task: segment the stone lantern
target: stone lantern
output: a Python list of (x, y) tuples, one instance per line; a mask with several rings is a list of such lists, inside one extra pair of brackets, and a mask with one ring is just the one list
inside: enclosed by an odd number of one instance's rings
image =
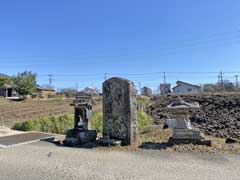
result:
[(166, 108), (169, 113), (170, 113), (172, 117), (171, 118), (173, 119), (168, 119), (167, 122), (168, 127), (172, 129), (173, 131), (173, 135), (169, 140), (169, 142), (175, 144), (179, 144), (183, 143), (183, 144), (187, 143), (200, 144), (211, 145), (211, 141), (207, 140), (205, 140), (203, 134), (201, 134), (199, 130), (192, 127), (189, 117), (190, 116), (190, 112), (193, 112), (199, 109), (200, 107), (198, 103), (188, 103), (184, 101), (179, 97), (178, 96), (178, 100), (172, 103)]

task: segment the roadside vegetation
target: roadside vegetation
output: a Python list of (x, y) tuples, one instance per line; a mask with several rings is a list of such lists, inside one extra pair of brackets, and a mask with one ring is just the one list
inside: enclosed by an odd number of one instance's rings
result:
[(63, 115), (59, 116), (52, 116), (44, 118), (35, 119), (26, 121), (24, 122), (16, 123), (13, 127), (12, 129), (22, 131), (38, 131), (52, 133), (61, 134), (65, 134), (67, 130), (73, 128), (74, 120), (73, 115)]
[[(74, 120), (73, 115), (63, 115), (59, 116), (52, 116), (48, 117), (29, 120), (22, 122), (17, 123), (14, 125), (12, 129), (22, 131), (37, 131), (53, 133), (60, 134), (65, 134), (66, 130), (70, 129), (74, 127)], [(139, 112), (137, 113), (138, 119), (138, 124), (139, 132), (143, 133), (149, 131), (151, 126), (151, 118), (144, 112)], [(94, 112), (92, 117), (91, 120), (91, 129), (96, 129), (98, 133), (101, 133), (103, 129), (103, 116), (101, 112)]]
[[(61, 134), (65, 134), (66, 130), (70, 129), (74, 127), (73, 123), (74, 121), (73, 114), (69, 115), (68, 113), (67, 115), (51, 116), (44, 117), (31, 119), (23, 122), (16, 123), (13, 127), (14, 130), (27, 131), (39, 131), (52, 133)], [(141, 133), (145, 133), (150, 131), (152, 120), (150, 117), (144, 110), (149, 104), (150, 103), (150, 99), (146, 98), (140, 98), (142, 99), (138, 99), (138, 110), (137, 115), (139, 132)], [(94, 104), (93, 113), (90, 124), (91, 129), (96, 129), (99, 134), (103, 131), (103, 125), (102, 103), (102, 98), (100, 97), (94, 99)]]

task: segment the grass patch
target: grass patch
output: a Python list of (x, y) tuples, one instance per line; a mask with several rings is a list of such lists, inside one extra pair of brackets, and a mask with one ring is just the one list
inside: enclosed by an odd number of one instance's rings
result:
[[(15, 124), (12, 128), (12, 129), (22, 131), (37, 131), (53, 133), (60, 134), (65, 134), (68, 129), (72, 129), (74, 126), (74, 119), (73, 115), (63, 115), (59, 116), (53, 116), (42, 118), (34, 119), (18, 123)], [(145, 133), (150, 131), (151, 127), (151, 118), (145, 112), (139, 111), (137, 114), (138, 120), (138, 124), (139, 132), (141, 133)], [(90, 123), (91, 129), (95, 129), (100, 134), (103, 130), (103, 114), (100, 112), (94, 112)]]
[(103, 130), (103, 114), (100, 112), (94, 112), (92, 117), (91, 120), (90, 124), (91, 128), (97, 130), (98, 133), (101, 133)]
[(150, 131), (151, 127), (152, 121), (150, 117), (147, 113), (142, 111), (138, 111), (137, 115), (138, 123), (138, 128), (140, 133), (145, 133)]
[[(139, 132), (143, 133), (145, 132), (149, 132), (151, 127), (151, 123), (152, 121), (150, 117), (149, 117), (147, 113), (140, 111), (137, 113), (138, 123)], [(103, 114), (100, 112), (94, 112), (91, 120), (91, 128), (97, 130), (98, 133), (101, 133), (103, 130)]]
[(24, 122), (16, 123), (13, 127), (12, 129), (22, 131), (38, 131), (52, 133), (61, 134), (65, 134), (67, 130), (73, 128), (74, 124), (74, 119), (72, 115), (63, 115), (59, 116), (54, 116), (36, 119), (30, 120)]
[(138, 97), (137, 100), (137, 107), (138, 111), (146, 111), (147, 107), (151, 104), (151, 99), (148, 97)]

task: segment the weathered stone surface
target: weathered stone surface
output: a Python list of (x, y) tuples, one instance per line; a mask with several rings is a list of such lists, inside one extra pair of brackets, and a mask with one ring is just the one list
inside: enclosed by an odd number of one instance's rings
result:
[(96, 141), (97, 135), (97, 131), (95, 130), (86, 130), (84, 131), (79, 133), (78, 135), (78, 139), (80, 144), (84, 144), (89, 142), (93, 142)]
[(76, 128), (83, 131), (86, 130), (88, 130), (89, 122), (91, 118), (92, 113), (91, 98), (87, 96), (80, 96), (75, 98), (72, 104), (70, 105), (74, 106), (74, 128)]
[(200, 131), (196, 130), (186, 129), (173, 129), (173, 139), (183, 139), (187, 140), (188, 139), (193, 139), (200, 140), (201, 138), (201, 136)]
[(88, 124), (91, 118), (92, 110), (91, 102), (91, 98), (90, 97), (82, 96), (76, 98), (71, 105), (74, 106), (75, 113), (74, 114), (74, 128), (67, 131), (66, 135), (66, 139), (64, 141), (64, 145), (69, 146), (74, 146), (81, 145), (89, 143), (96, 141), (97, 135), (97, 131), (95, 130), (89, 130), (88, 128)]
[(136, 99), (137, 93), (134, 84), (130, 81), (125, 79), (119, 78), (112, 78), (104, 82), (103, 87), (103, 136), (112, 139), (121, 140), (123, 145), (129, 145), (135, 142), (137, 137), (137, 121), (136, 108), (137, 104)]
[(72, 146), (77, 146), (79, 144), (79, 140), (76, 138), (66, 138), (63, 142), (64, 145), (67, 146), (74, 147)]

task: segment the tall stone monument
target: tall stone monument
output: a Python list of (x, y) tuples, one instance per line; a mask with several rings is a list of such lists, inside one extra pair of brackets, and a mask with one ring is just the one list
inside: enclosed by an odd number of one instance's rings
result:
[(103, 87), (103, 138), (107, 139), (118, 140), (122, 141), (122, 145), (130, 145), (136, 141), (137, 135), (137, 116), (136, 107), (137, 103), (136, 99), (137, 93), (134, 84), (130, 80), (114, 77), (104, 82)]

